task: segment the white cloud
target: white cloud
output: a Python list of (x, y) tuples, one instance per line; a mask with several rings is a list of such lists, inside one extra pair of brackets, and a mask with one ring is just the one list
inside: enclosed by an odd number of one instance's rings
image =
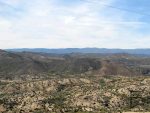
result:
[[(144, 23), (138, 21), (134, 22), (130, 22), (126, 21), (124, 17), (120, 14), (116, 15), (114, 11), (110, 12), (110, 17), (105, 15), (107, 8), (97, 2), (100, 0), (88, 0), (89, 2), (84, 1), (73, 5), (67, 6), (63, 4), (57, 4), (55, 1), (57, 0), (36, 0), (31, 1), (23, 0), (6, 0), (5, 3), (11, 6), (21, 10), (19, 14), (17, 15), (15, 19), (10, 19), (3, 17), (5, 16), (0, 16), (0, 48), (36, 48), (40, 47), (47, 48), (55, 48), (78, 47), (95, 47), (118, 48), (135, 48), (130, 41), (129, 37), (133, 37), (137, 36), (136, 30), (140, 28)], [(105, 0), (105, 3), (109, 4), (113, 3), (114, 0)], [(128, 41), (124, 39), (128, 37)], [(15, 13), (14, 11), (10, 13)], [(56, 1), (58, 2), (61, 0)]]

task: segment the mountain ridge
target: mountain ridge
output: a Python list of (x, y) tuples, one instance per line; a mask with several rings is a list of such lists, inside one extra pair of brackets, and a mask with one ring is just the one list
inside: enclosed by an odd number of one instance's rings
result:
[(16, 49), (5, 49), (5, 51), (16, 52), (32, 52), (47, 53), (52, 53), (59, 54), (74, 53), (104, 53), (102, 54), (107, 53), (113, 53), (111, 54), (120, 53), (135, 54), (146, 55), (150, 55), (150, 48), (136, 49), (115, 49), (99, 48), (57, 48), (59, 49), (55, 48), (57, 49), (40, 48), (18, 48)]

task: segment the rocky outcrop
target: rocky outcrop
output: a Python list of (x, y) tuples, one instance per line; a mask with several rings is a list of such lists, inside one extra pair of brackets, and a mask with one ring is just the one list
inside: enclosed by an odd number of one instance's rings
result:
[(142, 91), (142, 95), (145, 99), (150, 93), (150, 85), (148, 77), (131, 77), (133, 78), (123, 76), (113, 77), (111, 76), (103, 77), (98, 77), (94, 78), (86, 77), (81, 78), (76, 77), (64, 78), (53, 78), (45, 80), (25, 81), (1, 81), (0, 90), (1, 88), (0, 99), (0, 112), (4, 112), (8, 113), (10, 112), (14, 113), (14, 112), (18, 113), (22, 111), (23, 113), (26, 112), (30, 113), (35, 112), (41, 112), (45, 113), (50, 112), (60, 113), (71, 112), (76, 112), (80, 111), (84, 112), (106, 112), (120, 110), (124, 111), (125, 110), (138, 111), (139, 107), (144, 110), (149, 110), (149, 107), (143, 106), (138, 105), (130, 109), (129, 103), (131, 94), (130, 90), (135, 91)]

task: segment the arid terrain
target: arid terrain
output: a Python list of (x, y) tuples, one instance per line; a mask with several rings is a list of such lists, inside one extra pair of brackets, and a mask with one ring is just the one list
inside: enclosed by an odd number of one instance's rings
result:
[(150, 56), (143, 56), (127, 54), (82, 54), (80, 53), (62, 54), (32, 53), (33, 52), (8, 52), (1, 50), (0, 51), (0, 113), (114, 113), (126, 111), (150, 111)]
[[(52, 78), (42, 79), (23, 81), (1, 80), (0, 85), (1, 90), (0, 93), (0, 112), (5, 113), (111, 113), (115, 113), (119, 111), (150, 111), (150, 104), (147, 100), (150, 93), (150, 77), (135, 77), (113, 76), (107, 76), (103, 77), (97, 76), (90, 76), (88, 77), (82, 77)], [(131, 91), (142, 91), (141, 96), (144, 100), (142, 104), (140, 104), (140, 98), (132, 101), (137, 103), (133, 106), (131, 104)], [(149, 100), (150, 102), (150, 97)]]
[(0, 113), (150, 113), (150, 0), (0, 0)]

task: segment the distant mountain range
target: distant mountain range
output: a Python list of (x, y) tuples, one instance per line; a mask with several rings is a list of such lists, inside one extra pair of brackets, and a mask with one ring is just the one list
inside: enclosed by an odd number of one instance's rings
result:
[(24, 51), (28, 52), (32, 52), (45, 53), (52, 53), (59, 54), (74, 53), (101, 53), (103, 54), (110, 53), (114, 54), (112, 53), (122, 53), (133, 54), (137, 54), (142, 55), (140, 54), (145, 55), (150, 55), (150, 49), (114, 49), (98, 48), (69, 48), (59, 49), (55, 49), (39, 48), (34, 48), (36, 49), (32, 48), (34, 49), (26, 48), (23, 48), (19, 49), (6, 49), (6, 51), (19, 52), (26, 52)]

